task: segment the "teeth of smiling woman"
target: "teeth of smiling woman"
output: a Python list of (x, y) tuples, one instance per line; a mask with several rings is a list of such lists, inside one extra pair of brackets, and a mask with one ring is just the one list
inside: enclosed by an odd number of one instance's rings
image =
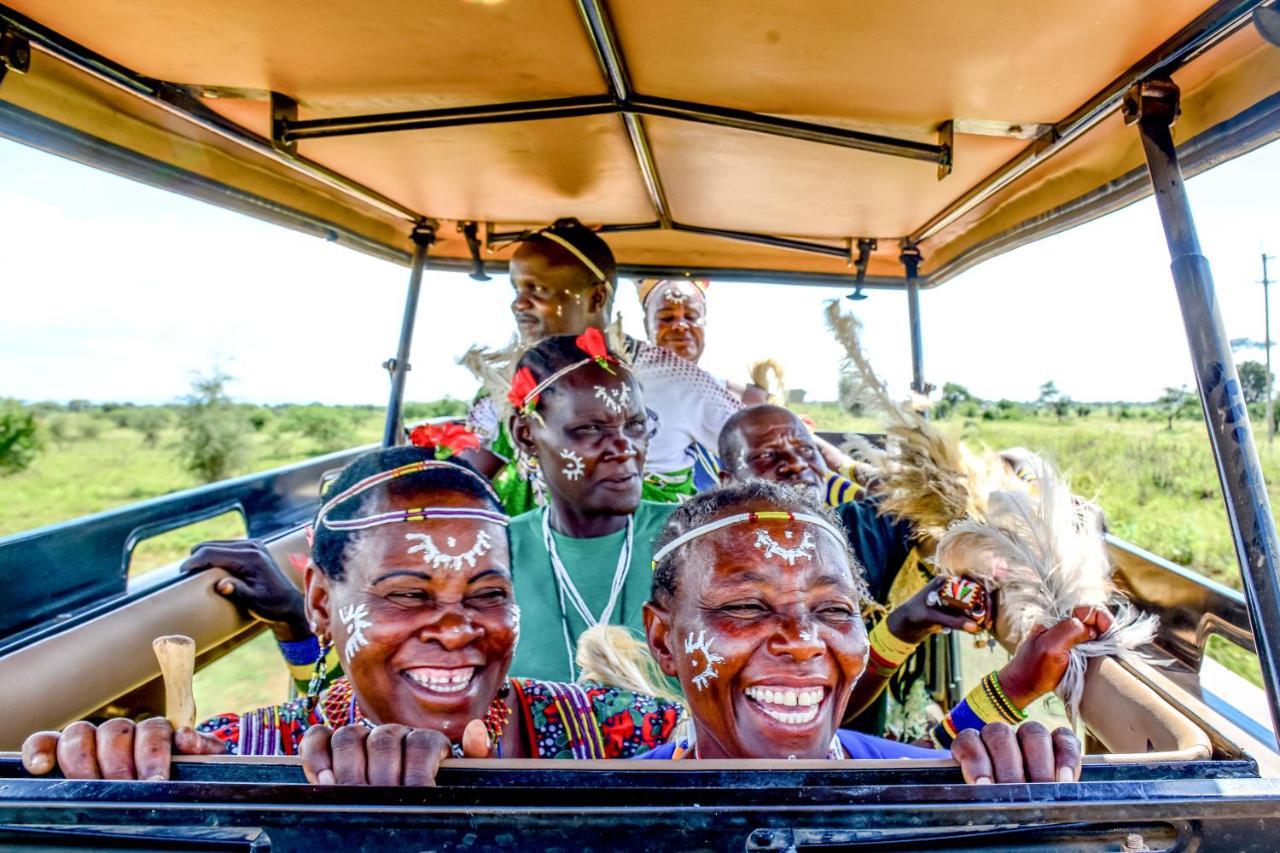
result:
[(440, 669), (424, 667), (406, 671), (406, 675), (416, 683), (433, 691), (446, 693), (459, 692), (467, 688), (475, 672), (475, 667), (470, 667), (451, 669)]
[[(745, 690), (746, 695), (757, 703), (766, 714), (782, 722), (790, 724), (802, 724), (810, 722), (816, 717), (825, 692), (820, 688), (811, 689), (771, 688), (753, 686)], [(783, 711), (782, 708), (796, 708), (794, 712)]]

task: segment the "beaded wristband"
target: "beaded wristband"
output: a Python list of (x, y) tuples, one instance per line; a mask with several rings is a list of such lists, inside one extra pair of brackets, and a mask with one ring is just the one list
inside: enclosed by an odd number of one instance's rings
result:
[(888, 627), (886, 618), (877, 623), (869, 635), (869, 647), (868, 666), (872, 668), (880, 675), (886, 677), (894, 672), (900, 664), (908, 658), (915, 651), (916, 645), (904, 641), (892, 634)]
[(959, 703), (949, 713), (931, 732), (931, 739), (942, 748), (949, 748), (951, 743), (959, 732), (969, 728), (980, 730), (989, 722), (1004, 722), (1015, 725), (1026, 719), (1028, 715), (1011, 702), (1000, 686), (997, 672), (991, 672)]
[(308, 635), (304, 640), (290, 642), (286, 641), (278, 641), (282, 655), (288, 664), (298, 666), (307, 666), (315, 664), (321, 653), (321, 649), (318, 639), (313, 635)]
[(997, 672), (993, 671), (984, 677), (980, 685), (986, 691), (988, 696), (1007, 722), (1014, 724), (1024, 721), (1027, 717), (1026, 712), (1013, 703), (1007, 696), (1000, 685)]

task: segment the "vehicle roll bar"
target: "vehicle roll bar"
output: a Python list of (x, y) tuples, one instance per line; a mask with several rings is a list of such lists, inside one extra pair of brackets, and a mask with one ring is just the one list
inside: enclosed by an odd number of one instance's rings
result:
[(391, 376), (391, 387), (382, 442), (382, 447), (391, 447), (404, 443), (402, 416), (405, 380), (410, 366), (409, 359), (423, 273), (429, 248), (435, 241), (437, 224), (433, 221), (425, 220), (415, 226), (410, 236), (415, 246), (398, 347), (396, 356), (384, 363)]
[(1243, 393), (1216, 297), (1211, 271), (1200, 247), (1171, 132), (1179, 107), (1179, 88), (1168, 78), (1150, 78), (1130, 88), (1122, 105), (1126, 123), (1137, 124), (1171, 258), (1171, 270), (1185, 326), (1198, 391), (1223, 494), (1243, 582), (1259, 663), (1266, 683), (1273, 726), (1280, 733), (1280, 578), (1277, 574), (1280, 546)]

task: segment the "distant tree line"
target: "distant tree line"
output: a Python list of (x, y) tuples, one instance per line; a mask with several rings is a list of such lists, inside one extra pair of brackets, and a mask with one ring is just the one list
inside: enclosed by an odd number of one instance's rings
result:
[[(282, 440), (294, 435), (307, 439), (312, 453), (320, 454), (357, 446), (359, 425), (383, 407), (375, 405), (330, 406), (318, 403), (306, 404), (255, 405), (234, 400), (228, 391), (233, 378), (217, 368), (209, 373), (193, 375), (189, 393), (173, 404), (143, 405), (127, 402), (94, 403), (80, 398), (66, 402), (27, 403), (0, 397), (0, 477), (27, 469), (49, 446), (56, 450), (80, 442), (100, 440), (105, 429), (125, 429), (135, 431), (141, 446), (148, 449), (170, 448), (186, 469), (202, 482), (215, 482), (244, 472), (253, 435), (264, 434)], [(466, 415), (467, 403), (447, 397), (436, 401), (406, 403), (404, 416), (410, 423), (430, 418)]]

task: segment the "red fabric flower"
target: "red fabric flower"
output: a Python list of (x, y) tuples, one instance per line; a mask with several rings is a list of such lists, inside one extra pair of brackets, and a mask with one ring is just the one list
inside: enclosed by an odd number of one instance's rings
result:
[(531, 371), (528, 367), (521, 367), (513, 378), (511, 386), (507, 396), (509, 401), (517, 411), (523, 414), (527, 414), (533, 411), (537, 404), (538, 398), (527, 399), (533, 390), (538, 384)]
[(434, 448), (436, 459), (447, 459), (456, 454), (480, 446), (479, 438), (459, 423), (447, 423), (445, 424), (422, 424), (410, 432), (410, 442), (416, 446), (427, 448)]
[(612, 369), (609, 366), (610, 362), (617, 362), (616, 358), (610, 354), (603, 334), (597, 327), (589, 327), (585, 332), (576, 338), (575, 342), (578, 347), (596, 362), (599, 366), (612, 373)]

